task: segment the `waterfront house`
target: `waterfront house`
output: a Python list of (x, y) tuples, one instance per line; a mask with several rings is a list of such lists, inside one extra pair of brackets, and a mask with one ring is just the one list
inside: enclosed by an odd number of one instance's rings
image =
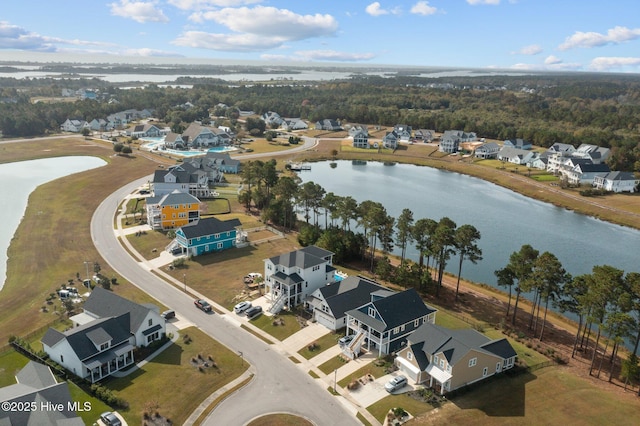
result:
[(200, 218), (200, 201), (194, 196), (187, 193), (177, 191), (160, 196), (147, 197), (146, 202), (147, 220), (152, 229), (161, 230), (173, 229), (185, 226), (196, 224)]
[(531, 142), (525, 140), (520, 138), (516, 138), (518, 139), (513, 139), (505, 140), (503, 144), (503, 147), (507, 147), (514, 148), (522, 150), (531, 150), (532, 146)]
[(389, 149), (395, 150), (397, 148), (399, 141), (399, 137), (394, 130), (393, 132), (389, 132), (383, 137), (382, 142), (383, 147)]
[(414, 136), (415, 140), (425, 142), (423, 143), (428, 143), (432, 141), (435, 137), (435, 132), (434, 130), (424, 129), (419, 129), (414, 132)]
[(180, 228), (176, 231), (175, 246), (181, 248), (182, 253), (191, 256), (197, 256), (205, 254), (224, 250), (235, 247), (237, 245), (241, 223), (238, 219), (233, 219), (222, 221), (214, 217), (207, 217), (199, 220), (197, 224), (190, 226)]
[(209, 187), (209, 176), (204, 170), (199, 170), (197, 166), (185, 161), (182, 165), (173, 166), (167, 170), (155, 170), (151, 185), (151, 189), (154, 197), (160, 197), (178, 191), (178, 192), (187, 193), (199, 198), (209, 198), (213, 195)]
[(460, 131), (448, 130), (444, 132), (441, 138), (438, 151), (448, 153), (458, 153), (459, 146), (462, 141), (461, 135), (464, 133)]
[(346, 312), (347, 335), (354, 335), (352, 341), (343, 348), (343, 353), (350, 358), (356, 358), (363, 347), (372, 352), (377, 356), (385, 355), (399, 350), (406, 341), (407, 337), (423, 323), (435, 323), (436, 309), (426, 306), (417, 292), (414, 288), (390, 295), (386, 290), (372, 293), (369, 302), (355, 309)]
[(501, 161), (521, 165), (525, 165), (529, 163), (534, 156), (534, 154), (532, 151), (524, 150), (508, 147), (504, 147), (497, 153), (497, 159)]
[(355, 148), (362, 148), (367, 149), (370, 147), (369, 142), (369, 138), (368, 129), (366, 126), (354, 125), (349, 130), (349, 136), (352, 140), (352, 146)]
[(302, 303), (317, 289), (329, 283), (334, 281), (333, 253), (316, 246), (309, 246), (301, 249), (282, 254), (264, 260), (265, 291), (267, 298), (271, 300), (270, 312), (277, 313), (285, 307), (292, 308)]
[(496, 159), (497, 155), (500, 150), (500, 146), (497, 143), (491, 142), (485, 143), (475, 149), (474, 154), (476, 158), (487, 159)]
[(628, 192), (632, 193), (639, 190), (640, 180), (633, 175), (635, 174), (628, 172), (614, 171), (594, 177), (593, 184), (595, 188), (618, 193), (623, 192)]
[(397, 138), (399, 142), (405, 142), (405, 143), (410, 141), (412, 136), (412, 127), (404, 124), (396, 124), (393, 131), (396, 135)]
[(329, 283), (315, 290), (309, 297), (306, 302), (306, 308), (312, 312), (313, 320), (321, 324), (331, 330), (335, 331), (346, 326), (346, 312), (368, 303), (371, 299), (371, 294), (377, 292), (387, 291), (390, 296), (394, 292), (369, 279), (358, 276), (350, 276), (342, 280)]
[(408, 336), (407, 345), (398, 351), (395, 361), (401, 372), (416, 384), (428, 383), (428, 386), (434, 388), (443, 394), (482, 380), (510, 369), (515, 365), (516, 353), (506, 338), (492, 340), (473, 329), (452, 330), (428, 322), (423, 324)]

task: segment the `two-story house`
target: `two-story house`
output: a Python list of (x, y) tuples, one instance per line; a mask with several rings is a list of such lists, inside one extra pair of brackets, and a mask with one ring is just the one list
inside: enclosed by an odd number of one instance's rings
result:
[(211, 197), (211, 191), (209, 187), (209, 176), (206, 171), (202, 170), (188, 162), (186, 162), (180, 165), (174, 166), (167, 170), (155, 170), (151, 186), (154, 197), (159, 197), (177, 191), (192, 194), (194, 197), (205, 198)]
[(343, 348), (343, 353), (350, 358), (357, 357), (362, 348), (377, 352), (377, 356), (389, 354), (400, 349), (409, 335), (423, 323), (435, 323), (436, 310), (426, 305), (414, 288), (389, 295), (389, 291), (385, 290), (372, 293), (370, 301), (357, 308), (346, 312), (347, 335), (354, 335), (351, 343)]
[(146, 207), (148, 224), (154, 229), (173, 229), (185, 226), (196, 224), (200, 218), (200, 201), (195, 197), (187, 193), (177, 191), (160, 196), (155, 196), (146, 198)]
[(614, 171), (594, 177), (593, 186), (598, 189), (603, 189), (607, 191), (618, 192), (628, 192), (632, 193), (638, 191), (640, 186), (640, 179), (636, 178), (633, 173), (627, 172)]
[(334, 119), (325, 119), (319, 121), (315, 123), (315, 130), (336, 131), (343, 130), (342, 126), (341, 126), (340, 122)]
[(459, 146), (462, 141), (461, 134), (464, 132), (448, 130), (444, 132), (441, 138), (438, 151), (446, 153), (454, 153), (458, 152)]
[(515, 365), (516, 353), (506, 338), (492, 340), (472, 329), (451, 330), (431, 323), (424, 323), (407, 338), (407, 345), (398, 351), (395, 363), (408, 378), (418, 384), (428, 382), (429, 386), (440, 390), (442, 394), (479, 381), (509, 369)]
[(475, 149), (474, 154), (476, 158), (487, 159), (493, 159), (497, 158), (497, 155), (500, 150), (500, 146), (496, 143), (492, 142), (488, 142), (483, 144)]
[(523, 150), (531, 150), (533, 145), (529, 141), (519, 138), (515, 139), (513, 139), (505, 140), (503, 144), (504, 147), (508, 147)]
[(182, 250), (182, 252), (192, 256), (196, 256), (228, 249), (237, 246), (238, 233), (241, 223), (238, 219), (233, 219), (222, 221), (214, 217), (200, 219), (196, 225), (179, 228), (176, 232), (176, 236), (175, 241)]
[(333, 253), (316, 246), (310, 246), (269, 258), (264, 260), (265, 293), (272, 303), (269, 311), (275, 314), (282, 310), (285, 306), (291, 308), (303, 303), (314, 291), (330, 282), (334, 281)]

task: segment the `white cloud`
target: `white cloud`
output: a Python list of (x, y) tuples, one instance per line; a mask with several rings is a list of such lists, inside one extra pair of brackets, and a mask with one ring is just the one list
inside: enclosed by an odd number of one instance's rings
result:
[(262, 3), (262, 0), (167, 0), (168, 3), (182, 10), (199, 10), (212, 9), (218, 7), (227, 7), (238, 6)]
[(176, 45), (189, 47), (223, 51), (237, 51), (244, 52), (259, 51), (279, 47), (286, 39), (275, 37), (266, 37), (254, 34), (216, 34), (198, 31), (187, 31), (181, 35), (171, 43)]
[(390, 13), (389, 11), (381, 8), (381, 4), (379, 2), (375, 2), (370, 4), (365, 8), (366, 13), (372, 16), (378, 16), (385, 15)]
[(131, 56), (152, 57), (181, 57), (185, 56), (174, 52), (164, 51), (155, 49), (145, 48), (141, 48), (139, 49), (128, 49), (124, 50), (122, 54), (126, 56)]
[(498, 5), (500, 4), (500, 0), (467, 0), (467, 3), (471, 5)]
[(596, 57), (590, 62), (589, 68), (596, 71), (609, 71), (631, 66), (640, 69), (640, 57)]
[(544, 63), (547, 65), (553, 65), (562, 63), (562, 60), (559, 58), (553, 55), (551, 55), (546, 58), (545, 59)]
[(310, 50), (306, 51), (298, 51), (294, 53), (298, 60), (311, 61), (334, 61), (345, 62), (366, 61), (375, 57), (375, 55), (371, 53), (354, 53), (342, 52), (331, 50)]
[(116, 45), (111, 43), (90, 41), (77, 39), (65, 39), (40, 35), (5, 21), (0, 21), (0, 49), (10, 49), (55, 52), (62, 51), (62, 49), (59, 45), (84, 46), (112, 47)]
[(140, 23), (153, 22), (168, 22), (169, 20), (161, 9), (157, 8), (157, 1), (147, 1), (149, 2), (140, 1), (120, 0), (120, 3), (111, 3), (110, 6), (112, 15), (134, 20), (135, 21)]
[(617, 26), (608, 30), (606, 34), (594, 32), (582, 32), (578, 31), (566, 39), (559, 47), (560, 50), (566, 50), (574, 48), (588, 48), (602, 46), (608, 44), (616, 44), (640, 38), (640, 28), (630, 29), (626, 27)]
[(431, 15), (437, 13), (438, 9), (436, 7), (430, 6), (428, 1), (418, 1), (409, 11), (413, 14), (425, 15), (423, 16)]
[(525, 46), (518, 50), (519, 51), (512, 52), (512, 54), (529, 55), (536, 55), (542, 52), (543, 50), (541, 46), (537, 45), (533, 44), (535, 45), (531, 45)]

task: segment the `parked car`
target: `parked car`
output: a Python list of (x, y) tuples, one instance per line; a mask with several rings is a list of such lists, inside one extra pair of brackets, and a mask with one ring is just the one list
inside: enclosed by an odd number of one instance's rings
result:
[(100, 415), (100, 417), (101, 421), (107, 426), (121, 426), (121, 422), (117, 416), (112, 412), (105, 412)]
[(393, 378), (386, 384), (385, 385), (385, 390), (390, 393), (392, 393), (404, 387), (407, 383), (407, 379), (404, 375), (400, 375)]
[(243, 312), (252, 307), (252, 306), (251, 302), (245, 301), (243, 301), (235, 305), (234, 309), (234, 313), (239, 314)]
[(262, 307), (260, 306), (254, 306), (246, 310), (246, 315), (248, 319), (252, 319), (256, 317), (262, 313)]
[(167, 310), (163, 312), (162, 311), (161, 317), (162, 317), (166, 320), (168, 320), (176, 317), (175, 311), (171, 310)]
[(205, 312), (210, 312), (212, 311), (212, 307), (211, 306), (206, 300), (200, 299), (196, 299), (194, 302), (195, 306)]
[(338, 340), (339, 346), (347, 346), (353, 340), (354, 336), (352, 335), (346, 335)]

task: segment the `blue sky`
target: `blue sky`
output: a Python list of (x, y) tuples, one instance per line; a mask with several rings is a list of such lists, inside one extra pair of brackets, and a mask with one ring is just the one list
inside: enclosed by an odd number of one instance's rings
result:
[(291, 61), (478, 68), (501, 68), (527, 70), (553, 70), (640, 73), (640, 5), (637, 0), (393, 0), (389, 1), (333, 0), (90, 0), (19, 0), (4, 2), (0, 12), (0, 61), (3, 51), (26, 51), (110, 55), (119, 61), (124, 57), (176, 57), (236, 60)]

